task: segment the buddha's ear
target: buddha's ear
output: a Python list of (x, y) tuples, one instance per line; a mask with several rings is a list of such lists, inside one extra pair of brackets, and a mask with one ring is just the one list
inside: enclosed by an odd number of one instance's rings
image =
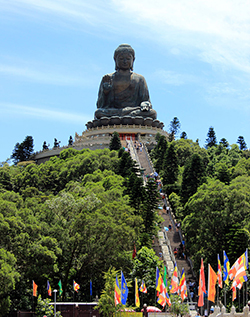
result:
[(130, 68), (131, 71), (133, 71), (133, 69), (134, 59)]

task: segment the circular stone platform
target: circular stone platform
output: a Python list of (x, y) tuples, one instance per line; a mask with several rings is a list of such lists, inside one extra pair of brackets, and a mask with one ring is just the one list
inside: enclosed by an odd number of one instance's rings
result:
[(89, 129), (103, 126), (124, 125), (135, 125), (146, 126), (150, 126), (162, 129), (164, 126), (163, 122), (160, 122), (159, 120), (148, 117), (145, 118), (141, 116), (137, 116), (133, 117), (129, 116), (125, 116), (121, 117), (117, 116), (113, 116), (109, 117), (103, 117), (99, 119), (95, 119), (91, 121), (87, 122), (86, 126), (88, 130)]

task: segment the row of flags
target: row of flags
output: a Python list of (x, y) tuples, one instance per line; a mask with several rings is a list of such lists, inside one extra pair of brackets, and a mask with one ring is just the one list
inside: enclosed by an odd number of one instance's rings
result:
[[(33, 296), (36, 297), (37, 297), (37, 292), (38, 286), (33, 279), (32, 283), (33, 291)], [(51, 286), (48, 280), (47, 283), (47, 287), (48, 295), (51, 296), (52, 296), (52, 291)], [(74, 281), (73, 282), (73, 290), (77, 292), (80, 288), (80, 285)], [(62, 284), (61, 279), (58, 283), (59, 289), (59, 296), (61, 296), (63, 292)], [(90, 280), (90, 295), (92, 295), (92, 283)]]
[[(229, 285), (229, 280), (232, 280), (231, 287), (233, 293), (232, 300), (233, 302), (236, 298), (236, 288), (241, 289), (243, 285), (243, 283), (247, 281), (247, 275), (246, 271), (248, 268), (248, 248), (235, 262), (230, 269), (230, 263), (225, 251), (223, 251), (223, 277), (222, 274), (222, 268), (219, 255), (217, 257), (218, 262), (218, 266), (217, 273), (214, 271), (210, 264), (208, 266), (208, 300), (215, 303), (216, 287), (216, 283), (221, 288), (223, 288), (223, 281), (227, 285)], [(201, 265), (199, 279), (199, 290), (198, 294), (199, 298), (198, 302), (198, 306), (201, 307), (204, 305), (204, 292), (206, 295), (205, 275), (204, 270), (203, 259), (201, 259)]]
[[(185, 274), (184, 269), (182, 269), (180, 280), (179, 282), (178, 273), (176, 262), (171, 280), (171, 283), (169, 287), (169, 292), (172, 294), (178, 294), (181, 298), (183, 302), (187, 297), (187, 288)], [(167, 290), (166, 269), (165, 267), (164, 270), (164, 281), (162, 278), (158, 268), (156, 268), (156, 283), (157, 297), (158, 295), (157, 301), (161, 306), (165, 307), (166, 303), (170, 308), (171, 304), (171, 301)]]
[[(170, 308), (171, 302), (167, 289), (167, 271), (165, 266), (164, 269), (164, 277), (163, 279), (158, 268), (157, 266), (156, 271), (156, 281), (157, 301), (163, 308), (167, 303)], [(175, 267), (171, 281), (171, 286), (170, 284), (169, 290), (171, 294), (177, 293), (181, 297), (183, 302), (187, 297), (187, 289), (184, 268), (182, 271), (181, 277), (179, 283), (177, 267), (175, 263)], [(115, 305), (121, 304), (126, 305), (126, 302), (128, 294), (128, 290), (126, 282), (123, 274), (121, 271), (121, 288), (119, 284), (118, 277), (116, 276), (114, 293)], [(147, 293), (147, 289), (144, 280), (141, 281), (141, 285), (138, 289), (138, 282), (136, 277), (135, 280), (135, 306), (140, 307), (139, 291), (143, 293)]]
[[(126, 305), (126, 303), (128, 295), (128, 289), (126, 281), (122, 271), (121, 272), (121, 287), (119, 284), (118, 278), (116, 275), (115, 288), (114, 293), (115, 305), (122, 304), (122, 305)], [(138, 285), (136, 277), (135, 279), (135, 303), (136, 307), (140, 307), (139, 291), (143, 293), (147, 293), (147, 289), (144, 281), (142, 279), (141, 285), (138, 292)]]
[(115, 301), (115, 305), (119, 304), (126, 305), (126, 303), (128, 295), (128, 289), (126, 281), (122, 271), (121, 272), (121, 286), (120, 288), (119, 282), (117, 276), (116, 277), (115, 288), (114, 295)]

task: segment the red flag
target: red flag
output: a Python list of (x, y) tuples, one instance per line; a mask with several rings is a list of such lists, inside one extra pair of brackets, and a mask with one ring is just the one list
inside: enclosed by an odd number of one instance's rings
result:
[(133, 255), (132, 253), (132, 258), (133, 260), (136, 256), (136, 247), (134, 243)]

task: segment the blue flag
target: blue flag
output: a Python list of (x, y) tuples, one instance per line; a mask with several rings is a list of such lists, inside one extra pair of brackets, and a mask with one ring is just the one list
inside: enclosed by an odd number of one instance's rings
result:
[(92, 281), (90, 279), (90, 296), (92, 296)]
[(227, 256), (225, 251), (223, 251), (223, 257), (224, 261), (223, 270), (223, 280), (228, 286), (229, 284), (229, 275), (230, 265), (229, 260)]
[(126, 281), (124, 276), (121, 270), (121, 303), (124, 305), (126, 305), (126, 303), (128, 295), (128, 289)]

